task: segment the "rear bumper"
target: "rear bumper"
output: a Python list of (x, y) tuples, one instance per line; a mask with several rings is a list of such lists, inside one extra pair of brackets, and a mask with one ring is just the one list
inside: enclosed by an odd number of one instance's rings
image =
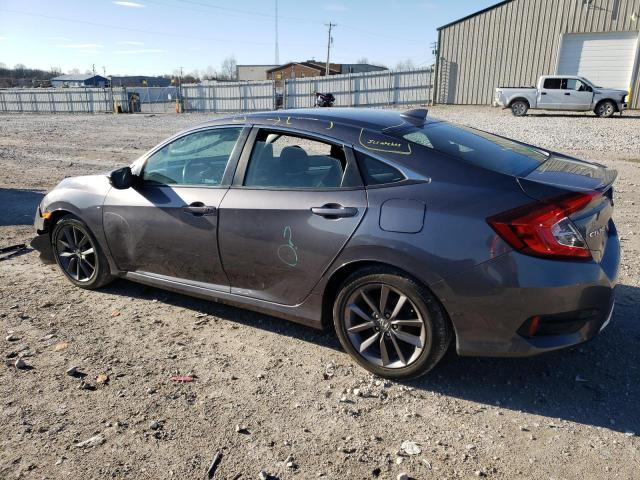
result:
[[(456, 333), (456, 347), (459, 355), (520, 357), (534, 355), (576, 345), (594, 338), (610, 319), (613, 311), (620, 254), (618, 236), (611, 236), (608, 241), (607, 249), (600, 263), (549, 260), (531, 257), (513, 251), (477, 266), (468, 271), (432, 286), (434, 293), (439, 297), (450, 316)], [(547, 331), (531, 335), (527, 334), (527, 327), (536, 316), (546, 323)]]

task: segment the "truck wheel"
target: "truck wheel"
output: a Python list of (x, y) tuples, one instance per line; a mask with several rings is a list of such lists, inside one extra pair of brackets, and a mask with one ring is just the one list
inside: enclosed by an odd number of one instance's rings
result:
[(615, 113), (616, 109), (615, 105), (612, 101), (606, 100), (598, 104), (595, 109), (594, 112), (598, 117), (603, 118), (610, 118)]
[(513, 115), (519, 117), (527, 116), (526, 115), (528, 111), (529, 107), (529, 106), (525, 101), (521, 100), (517, 100), (512, 103), (510, 107)]

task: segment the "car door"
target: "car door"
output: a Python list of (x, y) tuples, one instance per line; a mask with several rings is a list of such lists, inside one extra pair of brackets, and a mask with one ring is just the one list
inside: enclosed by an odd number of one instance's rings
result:
[(229, 278), (232, 293), (286, 305), (294, 305), (303, 301), (347, 242), (365, 215), (367, 202), (352, 152), (340, 143), (286, 129), (271, 129), (254, 127), (249, 141), (252, 148), (245, 148), (233, 184), (220, 207), (219, 243), (223, 266)]
[(592, 89), (579, 79), (573, 78), (567, 78), (562, 80), (563, 105), (564, 109), (571, 110), (590, 110), (593, 97)]
[(537, 104), (538, 108), (544, 109), (555, 110), (561, 109), (562, 97), (561, 85), (562, 79), (558, 77), (551, 77), (544, 80), (542, 87), (538, 92)]
[(242, 146), (249, 131), (240, 126), (201, 129), (176, 138), (155, 151), (138, 166), (139, 182), (135, 187), (123, 190), (111, 189), (104, 202), (103, 221), (109, 249), (119, 269), (150, 275), (158, 275), (188, 282), (197, 282), (208, 288), (229, 291), (229, 284), (221, 265), (217, 244), (218, 208), (229, 186)]

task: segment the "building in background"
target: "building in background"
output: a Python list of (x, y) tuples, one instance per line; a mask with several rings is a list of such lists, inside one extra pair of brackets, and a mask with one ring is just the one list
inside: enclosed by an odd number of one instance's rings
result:
[(240, 81), (254, 81), (267, 80), (267, 71), (274, 68), (278, 67), (278, 65), (236, 65), (236, 79)]
[(86, 74), (82, 75), (71, 74), (69, 75), (62, 75), (51, 79), (51, 85), (54, 87), (96, 87), (103, 88), (108, 85), (108, 79), (99, 75)]
[[(274, 80), (280, 86), (285, 79), (324, 76), (326, 72), (326, 63), (310, 60), (302, 62), (291, 62), (267, 70), (267, 79)], [(368, 64), (342, 64), (330, 63), (329, 68), (329, 75), (334, 75), (352, 73), (360, 73), (374, 71), (387, 70), (387, 68)]]
[(545, 74), (580, 75), (603, 87), (619, 88), (631, 91), (631, 108), (640, 108), (640, 81), (638, 73), (639, 59), (640, 0), (507, 0), (439, 28), (437, 70), (436, 102), (454, 104), (492, 104), (495, 88), (501, 86), (534, 86), (539, 76)]
[(171, 83), (170, 78), (150, 76), (111, 76), (111, 81), (114, 87), (168, 87)]

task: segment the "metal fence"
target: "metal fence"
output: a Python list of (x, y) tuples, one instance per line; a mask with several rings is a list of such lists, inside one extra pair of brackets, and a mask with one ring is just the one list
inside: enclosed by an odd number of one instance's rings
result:
[(253, 81), (249, 82), (218, 82), (206, 85), (182, 85), (181, 90), (184, 111), (233, 112), (244, 112), (270, 110), (275, 110), (275, 90), (273, 81)]
[(314, 106), (315, 98), (312, 92), (332, 93), (336, 99), (335, 106), (354, 107), (385, 107), (431, 103), (433, 98), (433, 84), (434, 76), (432, 69), (368, 72), (355, 74), (335, 75), (324, 77), (296, 78), (285, 81), (284, 94), (284, 108), (304, 108)]
[(56, 89), (14, 89), (0, 90), (0, 112), (31, 112), (54, 113), (60, 112), (71, 113), (90, 113), (111, 112), (115, 106), (120, 105), (123, 111), (128, 111), (127, 93), (122, 89), (80, 88)]
[(181, 100), (183, 112), (244, 112), (273, 110), (281, 106), (285, 108), (300, 108), (313, 107), (315, 102), (314, 91), (332, 93), (336, 99), (335, 106), (373, 107), (389, 107), (433, 103), (433, 69), (421, 69), (405, 71), (386, 71), (292, 79), (285, 80), (282, 94), (276, 92), (274, 81), (222, 82), (172, 87), (62, 88), (38, 89), (12, 89), (0, 90), (0, 112), (93, 113), (117, 111), (128, 112), (165, 113), (176, 111), (176, 100)]

